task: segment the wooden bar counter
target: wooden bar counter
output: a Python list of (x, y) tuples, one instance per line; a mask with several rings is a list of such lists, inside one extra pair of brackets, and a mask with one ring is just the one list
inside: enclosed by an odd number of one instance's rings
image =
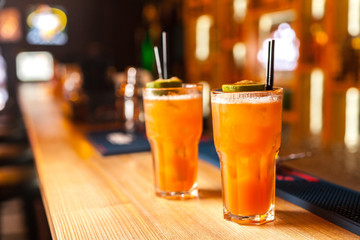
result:
[(81, 128), (76, 126), (63, 116), (60, 106), (53, 96), (47, 83), (22, 84), (19, 89), (19, 101), (33, 149), (42, 197), (53, 239), (288, 239), (358, 239), (358, 236), (303, 209), (280, 198), (276, 198), (276, 221), (260, 226), (243, 226), (223, 220), (220, 175), (220, 169), (202, 160), (199, 163), (199, 175), (198, 180), (200, 192), (199, 199), (180, 201), (167, 200), (156, 197), (154, 193), (151, 155), (150, 152), (103, 157), (94, 149), (86, 139)]

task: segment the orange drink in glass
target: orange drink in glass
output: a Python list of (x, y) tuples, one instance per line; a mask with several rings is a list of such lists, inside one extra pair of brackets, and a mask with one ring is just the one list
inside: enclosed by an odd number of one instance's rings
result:
[(193, 198), (198, 196), (197, 181), (198, 157), (198, 145), (202, 132), (202, 85), (194, 84), (184, 84), (179, 88), (144, 88), (143, 91), (146, 131), (147, 136), (150, 143), (153, 160), (155, 187), (155, 191), (158, 196), (170, 199), (180, 199)]
[(240, 92), (224, 92), (220, 90), (212, 90), (211, 97), (214, 141), (216, 150), (220, 159), (222, 180), (223, 204), (224, 218), (241, 224), (260, 224), (274, 220), (275, 194), (275, 181), (276, 159), (280, 147), (281, 137), (282, 111), (282, 106), (283, 88), (274, 88), (274, 90), (264, 91)]

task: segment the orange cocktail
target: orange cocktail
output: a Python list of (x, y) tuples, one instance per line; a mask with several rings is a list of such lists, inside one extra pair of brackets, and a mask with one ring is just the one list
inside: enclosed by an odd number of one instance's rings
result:
[(183, 84), (182, 88), (145, 88), (143, 92), (146, 129), (146, 133), (150, 143), (153, 157), (153, 161), (155, 181), (155, 191), (158, 196), (175, 199), (178, 198), (191, 198), (197, 196), (197, 179), (198, 157), (198, 145), (202, 131), (202, 86), (194, 84)]
[(215, 146), (220, 159), (222, 179), (224, 210), (224, 218), (236, 222), (246, 224), (260, 224), (274, 219), (275, 189), (275, 173), (276, 159), (280, 147), (281, 137), (282, 109), (282, 99), (283, 89), (279, 88), (271, 91), (237, 92), (232, 92), (212, 91), (211, 100), (212, 104), (213, 130)]

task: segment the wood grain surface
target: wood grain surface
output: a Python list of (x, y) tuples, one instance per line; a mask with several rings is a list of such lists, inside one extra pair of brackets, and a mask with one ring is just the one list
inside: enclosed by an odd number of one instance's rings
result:
[(54, 98), (49, 90), (49, 85), (45, 83), (22, 84), (19, 89), (19, 101), (33, 148), (42, 195), (53, 239), (360, 239), (356, 235), (280, 198), (276, 198), (276, 221), (260, 226), (243, 226), (223, 220), (220, 175), (219, 169), (200, 159), (198, 180), (200, 191), (200, 198), (183, 201), (174, 201), (157, 198), (154, 193), (151, 156), (150, 152), (103, 157), (89, 144), (83, 133), (83, 129), (73, 124), (64, 117), (59, 104)]

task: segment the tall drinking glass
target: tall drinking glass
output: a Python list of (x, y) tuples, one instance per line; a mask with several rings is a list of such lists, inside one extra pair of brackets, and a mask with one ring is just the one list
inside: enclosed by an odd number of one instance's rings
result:
[(202, 85), (194, 84), (184, 84), (179, 88), (144, 88), (143, 91), (146, 131), (150, 143), (153, 160), (153, 165), (155, 184), (155, 191), (158, 196), (170, 199), (184, 199), (198, 197), (197, 179), (198, 159), (198, 145), (202, 131)]
[(283, 88), (274, 88), (274, 90), (264, 91), (242, 92), (224, 92), (220, 90), (216, 90), (212, 91), (211, 96), (213, 128), (215, 147), (220, 159), (221, 167), (223, 199), (223, 210), (225, 219), (242, 224), (262, 224), (274, 220), (275, 196), (275, 181), (276, 159), (280, 147), (281, 137), (282, 109)]

